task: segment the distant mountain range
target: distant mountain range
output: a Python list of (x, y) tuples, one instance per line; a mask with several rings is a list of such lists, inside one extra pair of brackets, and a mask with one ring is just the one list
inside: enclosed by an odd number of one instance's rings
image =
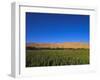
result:
[(43, 48), (89, 48), (89, 44), (85, 43), (75, 42), (66, 42), (62, 43), (28, 43), (27, 42), (26, 47), (30, 47)]

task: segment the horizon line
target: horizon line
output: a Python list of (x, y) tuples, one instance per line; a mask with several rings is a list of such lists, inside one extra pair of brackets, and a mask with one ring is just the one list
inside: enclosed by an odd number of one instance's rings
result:
[(26, 42), (26, 44), (31, 43), (42, 43), (46, 44), (47, 43), (84, 43), (89, 44), (91, 42)]

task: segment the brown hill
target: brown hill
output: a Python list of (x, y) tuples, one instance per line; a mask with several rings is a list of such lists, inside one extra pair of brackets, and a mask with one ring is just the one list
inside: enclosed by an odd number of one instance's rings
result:
[(66, 42), (62, 43), (27, 43), (26, 46), (29, 47), (43, 48), (89, 48), (89, 44), (76, 42)]

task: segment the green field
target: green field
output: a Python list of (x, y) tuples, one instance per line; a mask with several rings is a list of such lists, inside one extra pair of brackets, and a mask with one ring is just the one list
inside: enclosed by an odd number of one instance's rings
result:
[(37, 67), (42, 66), (54, 66), (69, 65), (76, 65), (89, 64), (89, 49), (72, 49), (58, 50), (46, 50), (48, 49), (44, 50), (45, 49), (41, 50), (26, 50), (26, 67), (34, 67), (39, 66)]

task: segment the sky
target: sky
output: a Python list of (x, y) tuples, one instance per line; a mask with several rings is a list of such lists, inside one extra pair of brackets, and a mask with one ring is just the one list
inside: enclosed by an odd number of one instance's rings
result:
[(32, 43), (30, 42), (41, 43), (54, 43), (69, 42), (76, 42), (89, 43), (89, 15), (80, 15), (76, 14), (78, 15), (72, 14), (61, 14), (45, 13), (40, 13), (26, 12), (26, 43)]

